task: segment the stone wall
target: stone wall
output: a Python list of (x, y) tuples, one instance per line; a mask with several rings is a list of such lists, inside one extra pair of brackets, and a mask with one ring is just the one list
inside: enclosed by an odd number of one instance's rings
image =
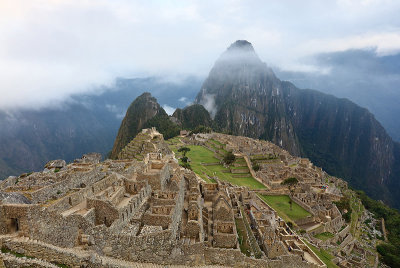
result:
[(170, 243), (171, 231), (167, 230), (134, 237), (129, 235), (118, 234), (111, 232), (104, 226), (98, 226), (92, 230), (91, 235), (95, 241), (89, 248), (97, 251), (111, 257), (123, 259), (129, 261), (151, 262), (156, 263), (168, 263), (168, 258), (171, 254), (172, 249), (174, 248), (174, 244)]
[(72, 218), (66, 218), (56, 213), (37, 210), (31, 215), (33, 215), (30, 222), (31, 226), (30, 225), (29, 236), (33, 239), (39, 240), (44, 242), (53, 244), (57, 246), (68, 248), (73, 247), (78, 238), (79, 224)]
[(215, 246), (217, 247), (224, 248), (236, 248), (237, 242), (237, 234), (218, 233), (214, 233), (213, 237)]
[(153, 190), (164, 190), (165, 187), (170, 177), (168, 164), (165, 164), (163, 168), (159, 170), (152, 172), (145, 172), (143, 173), (139, 172), (137, 176), (137, 180), (140, 182), (142, 181), (146, 181), (150, 185)]
[(185, 179), (184, 181), (183, 177), (179, 183), (179, 191), (177, 194), (176, 200), (176, 204), (171, 218), (172, 222), (171, 226), (169, 228), (171, 232), (171, 241), (174, 241), (180, 231), (180, 226), (182, 215), (183, 208), (184, 204), (185, 190)]
[(314, 216), (308, 216), (308, 217), (295, 220), (295, 223), (298, 225), (303, 225), (311, 223), (315, 221), (315, 220)]
[(28, 234), (30, 227), (30, 217), (31, 211), (36, 205), (20, 204), (5, 204), (0, 207), (0, 234), (7, 234), (12, 233), (18, 231), (24, 234)]
[(72, 250), (60, 248), (41, 242), (37, 242), (29, 240), (25, 241), (8, 240), (3, 242), (3, 246), (4, 246), (11, 250), (19, 253), (37, 258), (71, 266), (79, 266), (84, 263), (86, 263), (89, 258), (89, 254), (81, 252), (79, 256)]
[(86, 172), (78, 172), (72, 175), (67, 175), (65, 179), (61, 181), (42, 188), (39, 190), (30, 193), (32, 202), (37, 203), (43, 202), (47, 200), (52, 199), (60, 194), (64, 194), (73, 188), (79, 188), (83, 185), (89, 185), (94, 183), (104, 178), (106, 174), (96, 168)]
[(119, 218), (119, 213), (118, 211), (109, 200), (101, 200), (88, 198), (87, 201), (87, 208), (94, 208), (95, 210), (95, 225), (104, 224), (109, 227), (113, 222)]

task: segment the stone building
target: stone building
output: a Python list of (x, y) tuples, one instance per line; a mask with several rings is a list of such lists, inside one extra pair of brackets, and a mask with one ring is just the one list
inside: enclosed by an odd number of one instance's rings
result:
[[(44, 171), (8, 179), (0, 184), (0, 247), (35, 258), (23, 262), (25, 266), (50, 267), (55, 263), (76, 267), (134, 267), (138, 263), (151, 263), (167, 265), (216, 265), (246, 267), (324, 267), (323, 263), (296, 236), (271, 208), (245, 187), (238, 187), (216, 179), (217, 183), (206, 183), (193, 172), (180, 167), (159, 133), (154, 128), (142, 131), (123, 151), (117, 160), (100, 161), (98, 155), (87, 155), (71, 164), (61, 163), (47, 166)], [(239, 230), (246, 232), (258, 256), (248, 257), (241, 252), (238, 237)], [(260, 153), (275, 155), (278, 151), (273, 148), (262, 150), (253, 143), (247, 140), (235, 147), (229, 136), (218, 136), (239, 151), (249, 146)], [(0, 253), (0, 262), (13, 267), (21, 266), (21, 260), (9, 254)], [(324, 206), (325, 210), (320, 209), (318, 217), (331, 217), (331, 222), (339, 216), (334, 208)], [(239, 219), (244, 224), (245, 229), (238, 230), (236, 224)], [(200, 138), (206, 139), (215, 134), (207, 134)], [(331, 223), (329, 228), (336, 228), (340, 225)], [(305, 168), (309, 170), (310, 164), (304, 162)]]

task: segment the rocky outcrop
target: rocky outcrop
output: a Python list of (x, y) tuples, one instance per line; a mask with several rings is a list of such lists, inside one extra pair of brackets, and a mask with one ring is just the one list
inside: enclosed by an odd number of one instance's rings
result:
[(279, 80), (268, 66), (260, 60), (250, 43), (242, 39), (232, 44), (220, 57), (215, 64), (196, 98), (195, 102), (203, 105), (211, 114), (220, 130), (233, 134), (269, 140), (289, 151), (291, 154), (305, 156), (309, 158), (317, 165), (321, 166), (331, 174), (345, 178), (353, 187), (365, 190), (369, 195), (376, 199), (381, 199), (390, 204), (400, 207), (400, 200), (394, 189), (399, 188), (399, 176), (395, 171), (397, 158), (399, 145), (393, 142), (381, 125), (368, 110), (357, 105), (346, 99), (341, 99), (313, 90), (303, 90), (299, 89), (291, 83)]
[(177, 123), (184, 129), (192, 129), (200, 125), (211, 127), (212, 125), (212, 120), (209, 113), (202, 105), (198, 104), (195, 104), (188, 106), (183, 109), (176, 109), (172, 116), (177, 119)]
[(144, 93), (132, 102), (122, 122), (117, 136), (114, 145), (110, 158), (117, 159), (119, 154), (122, 150), (142, 129), (155, 127), (163, 136), (166, 139), (174, 137), (178, 135), (181, 129), (192, 129), (200, 125), (207, 126), (212, 126), (212, 120), (207, 110), (201, 105), (197, 104), (189, 106), (183, 109), (177, 109), (171, 117), (167, 115), (163, 108), (158, 104), (156, 99), (149, 93)]
[(31, 204), (31, 202), (28, 198), (21, 194), (12, 192), (10, 193), (4, 192), (0, 192), (0, 204)]
[(158, 104), (156, 99), (152, 97), (150, 93), (146, 92), (141, 95), (137, 98), (132, 103), (129, 107), (119, 129), (110, 157), (114, 159), (118, 156), (118, 154), (136, 135), (144, 126), (147, 121), (152, 118), (159, 114), (163, 115), (168, 116), (162, 107)]

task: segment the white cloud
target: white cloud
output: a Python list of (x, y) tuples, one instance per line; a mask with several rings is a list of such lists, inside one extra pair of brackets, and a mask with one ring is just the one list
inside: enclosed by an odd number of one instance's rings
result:
[(187, 102), (185, 101), (189, 100), (185, 97), (181, 97), (181, 99), (180, 97), (178, 101), (185, 103)]
[(342, 50), (352, 48), (377, 47), (378, 54), (382, 55), (400, 50), (400, 1), (355, 0), (319, 1), (315, 0), (295, 1), (271, 1), (267, 4), (260, 0), (224, 0), (220, 1), (202, 0), (178, 1), (84, 0), (39, 0), (35, 1), (13, 0), (0, 0), (0, 101), (0, 108), (39, 107), (59, 104), (72, 94), (82, 92), (95, 92), (97, 85), (110, 84), (115, 77), (132, 77), (152, 75), (196, 74), (206, 76), (217, 57), (236, 39), (250, 39), (261, 58), (269, 64), (285, 67), (311, 69), (315, 67), (299, 64), (301, 58), (316, 53)]
[(172, 115), (176, 109), (166, 104), (165, 104), (162, 106), (165, 111), (168, 115)]
[(304, 43), (300, 49), (307, 52), (309, 54), (313, 54), (323, 52), (331, 52), (344, 51), (350, 49), (376, 48), (377, 53), (380, 55), (386, 55), (394, 53), (398, 53), (400, 49), (400, 30), (399, 32), (379, 33), (367, 33), (365, 34), (340, 38), (314, 39)]

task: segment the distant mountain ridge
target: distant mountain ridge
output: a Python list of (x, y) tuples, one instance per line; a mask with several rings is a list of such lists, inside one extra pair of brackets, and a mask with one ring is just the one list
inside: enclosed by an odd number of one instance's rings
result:
[(113, 146), (119, 127), (127, 109), (132, 101), (147, 89), (163, 103), (175, 107), (182, 107), (186, 104), (178, 99), (194, 99), (202, 82), (198, 77), (183, 77), (178, 81), (157, 77), (129, 79), (118, 78), (113, 88), (99, 88), (96, 94), (87, 95), (83, 94), (72, 96), (72, 101), (68, 101), (57, 107), (37, 110), (29, 108), (12, 112), (0, 111), (0, 180), (12, 175), (17, 176), (25, 172), (40, 171), (49, 160), (56, 159), (65, 159), (68, 163), (88, 152), (98, 152), (105, 156), (109, 153)]
[(364, 190), (375, 199), (381, 199), (390, 204), (400, 208), (400, 200), (398, 193), (400, 174), (396, 173), (400, 145), (392, 140), (381, 125), (368, 110), (360, 107), (347, 99), (341, 99), (313, 90), (303, 90), (299, 89), (291, 83), (279, 80), (268, 66), (259, 59), (251, 44), (244, 40), (239, 40), (231, 45), (216, 62), (202, 86), (200, 91), (196, 98), (195, 103), (201, 104), (209, 111), (220, 130), (233, 134), (269, 140), (285, 148), (292, 154), (310, 158), (316, 165), (321, 166), (329, 173), (346, 179), (353, 187)]
[[(340, 99), (314, 90), (300, 89), (288, 82), (279, 80), (271, 69), (259, 59), (251, 43), (241, 40), (232, 44), (216, 62), (195, 100), (195, 105), (176, 110), (173, 117), (169, 117), (155, 99), (152, 104), (157, 106), (157, 113), (149, 114), (133, 128), (134, 133), (145, 127), (155, 126), (166, 135), (172, 135), (182, 128), (191, 128), (199, 124), (213, 126), (216, 130), (239, 135), (269, 140), (283, 147), (293, 154), (307, 157), (317, 165), (322, 167), (331, 174), (345, 179), (355, 188), (365, 190), (372, 198), (379, 199), (400, 208), (400, 144), (393, 142), (381, 125), (368, 110), (360, 107), (346, 99)], [(82, 98), (82, 104), (74, 104), (65, 111), (26, 112), (21, 117), (9, 119), (7, 114), (0, 113), (0, 124), (8, 127), (0, 129), (0, 176), (17, 175), (24, 171), (39, 170), (50, 159), (63, 158), (70, 161), (86, 152), (98, 151), (104, 154), (110, 149), (118, 128), (120, 117), (128, 105), (126, 103), (139, 94), (130, 92), (134, 89), (141, 92), (158, 84), (150, 79), (120, 79), (117, 83), (122, 90), (117, 94), (111, 90), (97, 97), (92, 95), (89, 102)], [(177, 101), (183, 92), (192, 91), (200, 85), (190, 81), (180, 86), (180, 90), (175, 90), (178, 86), (165, 83), (161, 87), (166, 94)], [(125, 143), (129, 141), (130, 131), (125, 131), (124, 135), (117, 138)], [(133, 116), (142, 111), (136, 111), (128, 114)], [(15, 124), (10, 127), (9, 120), (14, 120)], [(157, 89), (151, 92), (157, 96)], [(87, 102), (92, 108), (85, 107)], [(122, 101), (125, 105), (117, 105)]]

